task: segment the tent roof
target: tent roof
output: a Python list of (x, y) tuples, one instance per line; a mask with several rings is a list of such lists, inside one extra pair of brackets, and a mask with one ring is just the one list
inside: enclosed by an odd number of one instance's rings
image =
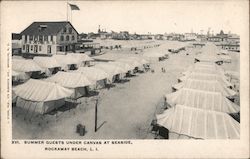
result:
[(144, 65), (142, 64), (135, 59), (129, 58), (131, 59), (127, 58), (122, 58), (115, 61), (126, 63), (130, 65), (132, 65), (130, 66), (134, 68), (137, 67)]
[(66, 66), (64, 65), (78, 64), (79, 63), (78, 59), (71, 57), (73, 56), (61, 55), (53, 55), (52, 57), (56, 59), (56, 60), (61, 66), (62, 67)]
[(82, 53), (69, 53), (65, 56), (73, 56), (71, 57), (75, 58), (81, 62), (86, 61), (91, 61), (95, 60), (91, 58), (87, 55)]
[(26, 100), (35, 101), (40, 101), (42, 102), (56, 100), (71, 96), (73, 92), (74, 91), (65, 88), (55, 83), (52, 83), (40, 80), (31, 79), (26, 82), (26, 83), (16, 86), (13, 90), (17, 96), (18, 96)]
[(87, 78), (86, 76), (80, 73), (69, 72), (65, 72), (59, 71), (54, 75), (44, 80), (57, 83), (63, 86), (63, 87), (70, 88), (75, 88), (88, 86), (92, 84)]
[(239, 123), (227, 114), (225, 113), (200, 109), (189, 107), (182, 105), (178, 105), (174, 107), (169, 109), (168, 109), (162, 114), (157, 115), (157, 123), (162, 126), (166, 127), (169, 131), (177, 133), (200, 139), (240, 139), (240, 127)]
[(29, 72), (44, 71), (41, 67), (32, 60), (30, 59), (12, 59), (12, 70), (13, 70), (21, 72)]
[(236, 92), (224, 86), (220, 83), (218, 81), (202, 80), (190, 79), (188, 79), (184, 81), (173, 86), (175, 89), (188, 88), (192, 89), (208, 91), (215, 92), (219, 92), (223, 94), (223, 95), (227, 97), (233, 96), (237, 93)]
[(135, 69), (134, 68), (133, 66), (129, 65), (130, 64), (123, 62), (115, 61), (113, 62), (107, 62), (110, 64), (115, 65), (124, 69), (128, 71), (131, 70)]
[(227, 87), (229, 87), (233, 85), (225, 79), (227, 78), (223, 75), (211, 74), (199, 73), (193, 72), (185, 76), (180, 77), (179, 80), (183, 82), (184, 81), (188, 79), (198, 80), (213, 81), (217, 81), (221, 83), (223, 85)]
[(100, 69), (102, 70), (108, 74), (110, 75), (108, 76), (113, 76), (119, 74), (124, 73), (127, 71), (123, 69), (122, 68), (111, 64), (105, 63), (100, 63), (98, 64), (97, 64), (93, 67), (96, 68)]
[(127, 59), (132, 59), (137, 61), (141, 64), (148, 64), (150, 62), (146, 60), (142, 57), (127, 57)]
[(183, 75), (187, 75), (194, 72), (196, 73), (209, 74), (213, 74), (224, 75), (225, 74), (224, 71), (220, 70), (221, 69), (217, 70), (208, 68), (193, 68), (191, 69), (190, 69), (184, 72), (182, 72)]
[(75, 71), (72, 72), (81, 73), (86, 76), (86, 77), (92, 81), (97, 81), (108, 78), (109, 75), (107, 73), (100, 69), (92, 67), (80, 67)]
[(223, 96), (221, 93), (217, 92), (210, 92), (184, 88), (172, 93), (165, 95), (167, 103), (171, 106), (176, 106), (174, 105), (179, 104), (202, 109), (211, 110), (228, 113), (236, 113), (240, 111), (240, 107), (236, 105)]
[(37, 56), (36, 58), (35, 56), (33, 60), (41, 67), (46, 68), (51, 68), (60, 67), (60, 65), (55, 58), (51, 57), (40, 57)]

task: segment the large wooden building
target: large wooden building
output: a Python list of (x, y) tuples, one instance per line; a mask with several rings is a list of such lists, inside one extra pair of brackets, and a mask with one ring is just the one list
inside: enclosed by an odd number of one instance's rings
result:
[(37, 54), (56, 54), (62, 52), (74, 52), (75, 50), (75, 44), (77, 43), (78, 33), (71, 23), (67, 21), (62, 21), (58, 22), (34, 22), (23, 31), (20, 33), (22, 37), (22, 53)]

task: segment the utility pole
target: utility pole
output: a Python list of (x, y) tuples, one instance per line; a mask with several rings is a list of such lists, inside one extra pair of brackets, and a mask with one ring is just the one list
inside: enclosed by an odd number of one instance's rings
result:
[(97, 132), (97, 112), (98, 108), (97, 110), (98, 104), (98, 98), (96, 99), (95, 110), (95, 132)]

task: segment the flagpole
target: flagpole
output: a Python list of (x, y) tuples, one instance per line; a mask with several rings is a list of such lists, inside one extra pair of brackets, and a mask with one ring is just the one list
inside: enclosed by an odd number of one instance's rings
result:
[(68, 20), (68, 0), (66, 4), (67, 16), (67, 22)]

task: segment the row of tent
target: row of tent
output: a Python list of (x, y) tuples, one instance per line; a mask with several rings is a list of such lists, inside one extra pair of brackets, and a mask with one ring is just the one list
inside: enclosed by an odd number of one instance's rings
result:
[(12, 102), (16, 104), (17, 107), (21, 107), (27, 110), (38, 113), (43, 114), (50, 112), (50, 111), (62, 106), (65, 104), (65, 99), (71, 99), (75, 100), (83, 96), (88, 95), (90, 91), (94, 91), (98, 89), (105, 88), (107, 85), (124, 78), (130, 74), (134, 74), (139, 71), (144, 71), (148, 66), (148, 61), (140, 58), (132, 57), (128, 57), (112, 62), (100, 63), (95, 65), (91, 67), (80, 67), (76, 70), (72, 70), (67, 72), (60, 71), (50, 77), (38, 80), (39, 79), (30, 79), (26, 82), (13, 88)]
[(200, 62), (191, 67), (189, 67), (187, 71), (182, 73), (184, 75), (179, 78), (179, 83), (172, 86), (174, 92), (164, 96), (167, 109), (161, 114), (157, 114), (157, 124), (169, 130), (169, 138), (172, 139), (240, 139), (240, 124), (228, 114), (235, 113), (239, 113), (241, 108), (230, 100), (237, 94), (232, 88), (232, 86), (225, 75), (225, 73), (219, 66), (212, 62)]
[(203, 53), (201, 54), (200, 54), (195, 57), (195, 61), (202, 62), (213, 62), (218, 64), (222, 64), (223, 62), (227, 63), (231, 63), (232, 59), (229, 55), (229, 52), (226, 50), (222, 50), (218, 49), (218, 47), (216, 45), (212, 44), (207, 44), (209, 45), (205, 45), (202, 49), (201, 52)]
[(85, 54), (75, 53), (67, 53), (69, 54), (61, 55), (54, 55), (50, 57), (45, 57), (37, 56), (32, 59), (26, 59), (19, 56), (13, 56), (12, 63), (12, 70), (13, 74), (12, 75), (13, 79), (18, 80), (26, 80), (30, 77), (32, 73), (38, 73), (36, 74), (45, 73), (46, 77), (50, 76), (55, 73), (59, 70), (63, 70), (66, 71), (70, 70), (72, 66), (76, 67), (76, 68), (90, 65), (90, 61), (93, 61), (93, 59), (89, 57), (89, 56)]

